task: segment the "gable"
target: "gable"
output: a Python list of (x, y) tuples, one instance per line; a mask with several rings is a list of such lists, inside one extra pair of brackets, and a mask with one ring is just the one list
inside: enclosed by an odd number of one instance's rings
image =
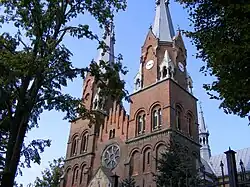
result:
[(112, 182), (111, 180), (111, 176), (108, 176), (107, 172), (104, 172), (102, 168), (100, 167), (92, 179), (88, 186), (89, 187), (111, 187)]

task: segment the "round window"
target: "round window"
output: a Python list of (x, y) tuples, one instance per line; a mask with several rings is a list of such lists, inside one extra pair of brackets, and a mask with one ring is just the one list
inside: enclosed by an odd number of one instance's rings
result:
[(102, 162), (103, 166), (107, 168), (112, 169), (116, 167), (120, 159), (120, 148), (117, 144), (113, 144), (109, 146), (104, 150), (102, 157)]

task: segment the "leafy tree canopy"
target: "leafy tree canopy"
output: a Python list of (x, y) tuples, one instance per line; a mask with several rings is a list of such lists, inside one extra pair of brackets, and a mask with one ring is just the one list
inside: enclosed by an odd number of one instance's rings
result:
[[(24, 139), (28, 131), (37, 126), (40, 114), (45, 110), (49, 111), (54, 110), (66, 113), (65, 119), (74, 120), (78, 115), (85, 118), (95, 119), (93, 115), (86, 109), (79, 98), (75, 98), (68, 94), (62, 93), (62, 88), (67, 86), (69, 81), (71, 81), (79, 75), (83, 77), (88, 73), (96, 77), (96, 80), (102, 88), (101, 95), (110, 95), (119, 100), (126, 96), (127, 92), (124, 89), (124, 81), (119, 79), (119, 73), (127, 73), (121, 62), (122, 58), (120, 55), (116, 58), (116, 62), (112, 64), (103, 61), (99, 62), (92, 62), (90, 67), (74, 67), (71, 60), (72, 52), (63, 44), (63, 40), (66, 36), (73, 37), (80, 39), (87, 38), (93, 40), (97, 40), (105, 52), (107, 48), (102, 40), (95, 35), (87, 24), (73, 25), (72, 20), (88, 12), (97, 20), (101, 28), (104, 28), (108, 34), (113, 22), (114, 13), (120, 10), (124, 10), (126, 6), (126, 0), (112, 1), (114, 0), (34, 0), (1, 0), (0, 7), (4, 13), (0, 16), (0, 26), (4, 27), (8, 23), (15, 27), (17, 32), (13, 34), (7, 33), (0, 33), (0, 129), (1, 136), (0, 143), (1, 186), (13, 186), (14, 180), (18, 165), (20, 161), (20, 156), (24, 156), (24, 163), (19, 166), (30, 166), (30, 160), (40, 164), (40, 159), (39, 152), (43, 152), (45, 147), (50, 145), (50, 140), (34, 140), (28, 145), (24, 145)], [(103, 69), (106, 71), (99, 71)]]
[(198, 51), (197, 57), (207, 63), (200, 70), (206, 75), (213, 75), (216, 79), (212, 82), (204, 85), (204, 87), (212, 99), (217, 99), (221, 101), (220, 107), (223, 108), (226, 113), (231, 113), (236, 114), (242, 117), (249, 115), (250, 107), (250, 62), (250, 48), (249, 44), (250, 40), (250, 35), (249, 33), (250, 27), (249, 23), (250, 19), (250, 1), (244, 0), (228, 0), (230, 1), (214, 0), (209, 1), (203, 0), (177, 0), (187, 8), (194, 31), (188, 31), (187, 36), (191, 38)]
[(198, 182), (198, 172), (195, 167), (195, 159), (188, 155), (188, 154), (185, 148), (182, 146), (172, 141), (171, 140), (167, 146), (166, 144), (166, 149), (162, 152), (160, 158), (159, 157), (157, 161), (156, 159), (157, 167), (157, 172), (155, 175), (155, 179), (157, 186), (162, 187), (177, 187), (177, 186), (181, 187), (196, 186)]
[(35, 184), (30, 184), (29, 187), (59, 187), (60, 185), (60, 178), (62, 177), (63, 173), (63, 167), (64, 161), (63, 163), (63, 158), (58, 158), (60, 159), (54, 160), (49, 164), (49, 168), (47, 168), (42, 172), (42, 176), (41, 178), (37, 177), (34, 183)]

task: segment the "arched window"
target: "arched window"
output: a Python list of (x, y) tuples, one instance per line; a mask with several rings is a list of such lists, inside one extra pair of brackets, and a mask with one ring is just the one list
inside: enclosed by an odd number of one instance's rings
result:
[(142, 116), (138, 116), (138, 120), (137, 118), (138, 121), (137, 122), (138, 126), (137, 124), (138, 130), (138, 134), (141, 134), (142, 132), (142, 124), (143, 126)]
[(156, 171), (160, 165), (160, 161), (162, 157), (162, 155), (166, 149), (164, 145), (162, 144), (160, 145), (156, 148), (156, 160), (155, 158), (156, 162)]
[(77, 154), (77, 146), (78, 142), (77, 137), (75, 137), (72, 142), (71, 147), (71, 156), (73, 156)]
[(137, 123), (136, 121), (137, 125), (137, 135), (140, 135), (144, 133), (145, 131), (145, 125), (146, 119), (145, 121), (146, 116), (144, 112), (140, 112), (137, 117)]
[(157, 129), (157, 119), (158, 117), (157, 110), (154, 110), (153, 113), (153, 130)]
[(158, 127), (162, 126), (162, 115), (161, 108), (159, 108), (158, 111)]
[(156, 130), (160, 128), (162, 125), (162, 112), (160, 107), (158, 106), (154, 108), (152, 112), (152, 130)]
[(81, 153), (86, 152), (87, 152), (88, 144), (88, 140), (89, 136), (88, 133), (86, 133), (82, 136), (81, 149)]
[(188, 113), (187, 116), (187, 123), (188, 129), (188, 133), (191, 137), (192, 133), (192, 122), (193, 124), (192, 120), (193, 122), (191, 114)]
[(130, 162), (130, 171), (132, 175), (135, 175), (139, 174), (140, 162), (140, 153), (137, 151), (135, 151), (132, 155)]
[(143, 134), (145, 131), (146, 119), (146, 115), (144, 114), (142, 117), (143, 127), (142, 125)]
[(181, 108), (178, 106), (176, 106), (176, 126), (177, 130), (181, 130)]
[(65, 177), (65, 181), (64, 186), (65, 187), (71, 186), (71, 180), (70, 182), (71, 176), (70, 178), (71, 173), (71, 169), (69, 169), (71, 168), (67, 169)]
[(148, 148), (144, 151), (143, 156), (143, 171), (145, 172), (150, 171), (151, 165), (151, 152), (150, 148)]
[(77, 166), (74, 170), (73, 175), (73, 176), (72, 180), (73, 178), (72, 183), (73, 185), (78, 183), (78, 179), (79, 169)]
[(85, 178), (85, 173), (86, 165), (83, 165), (81, 168), (80, 182), (81, 185), (86, 179)]

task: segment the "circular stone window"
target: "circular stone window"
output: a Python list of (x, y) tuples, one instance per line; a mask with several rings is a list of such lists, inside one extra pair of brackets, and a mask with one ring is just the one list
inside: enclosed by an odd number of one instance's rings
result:
[(117, 144), (113, 144), (109, 146), (104, 150), (102, 157), (102, 162), (103, 166), (107, 168), (112, 169), (116, 167), (120, 159), (120, 148)]

